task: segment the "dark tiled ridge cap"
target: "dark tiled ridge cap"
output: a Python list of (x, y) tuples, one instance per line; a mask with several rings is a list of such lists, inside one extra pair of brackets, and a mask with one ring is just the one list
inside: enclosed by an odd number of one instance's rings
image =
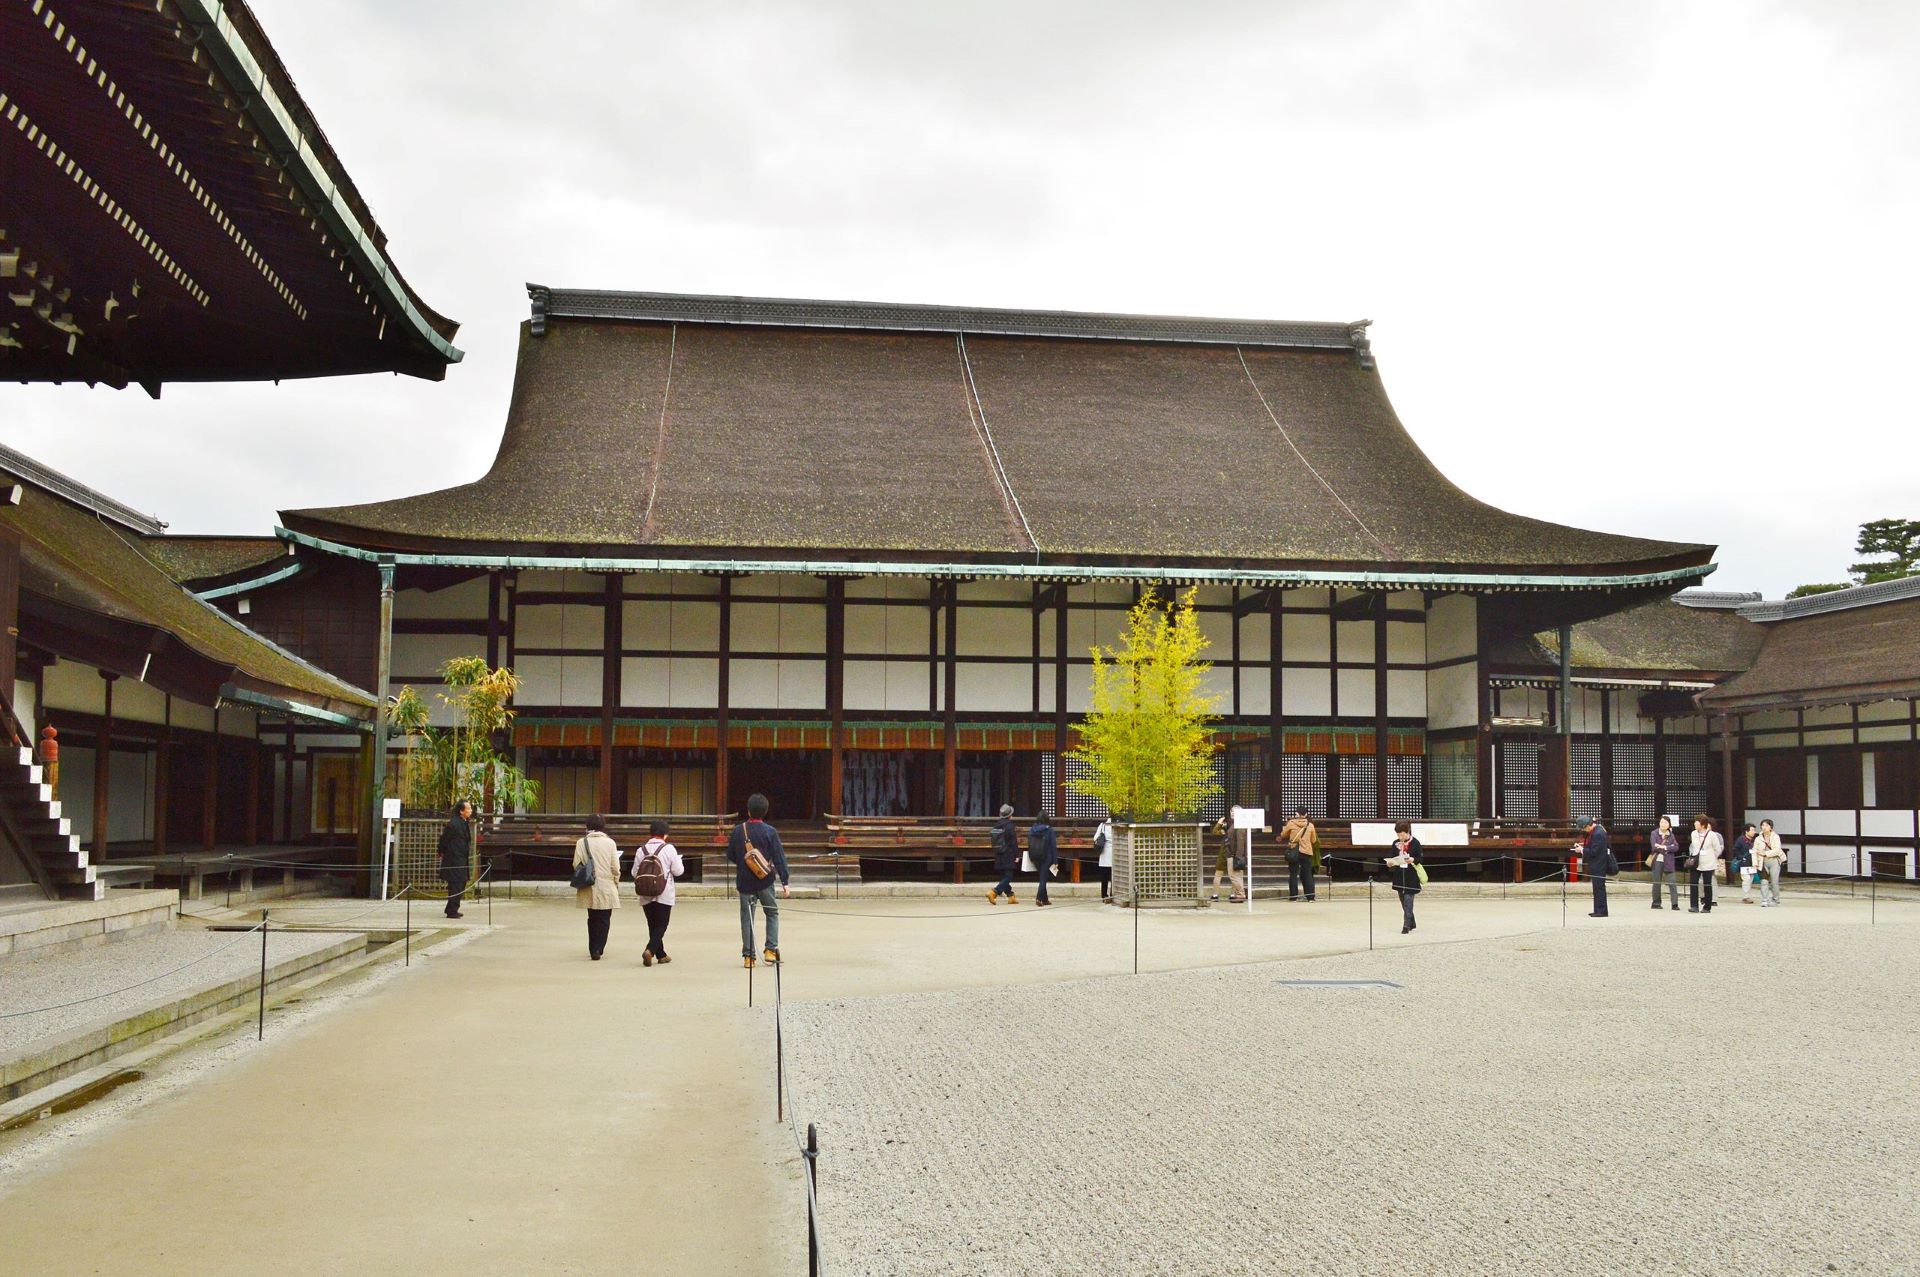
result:
[(1785, 620), (1911, 599), (1920, 598), (1920, 576), (1912, 576), (1793, 599), (1764, 601), (1740, 608), (1738, 613), (1749, 621), (1763, 622)]
[(547, 319), (560, 318), (916, 332), (927, 332), (1320, 349), (1368, 352), (1367, 320), (1351, 322), (1276, 321), (842, 301), (553, 288), (529, 282), (534, 335), (542, 335)]
[(152, 516), (144, 514), (5, 445), (0, 443), (0, 469), (89, 511), (144, 536), (161, 536), (168, 524)]

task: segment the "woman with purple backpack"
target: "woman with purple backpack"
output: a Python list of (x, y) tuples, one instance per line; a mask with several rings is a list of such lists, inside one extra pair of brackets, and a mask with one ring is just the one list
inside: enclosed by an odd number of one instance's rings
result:
[(633, 873), (637, 892), (648, 927), (649, 939), (642, 955), (643, 965), (650, 967), (656, 960), (663, 964), (671, 961), (664, 948), (664, 940), (675, 898), (674, 880), (684, 875), (685, 866), (681, 855), (667, 837), (669, 826), (665, 820), (654, 820), (650, 826), (650, 838), (636, 853)]

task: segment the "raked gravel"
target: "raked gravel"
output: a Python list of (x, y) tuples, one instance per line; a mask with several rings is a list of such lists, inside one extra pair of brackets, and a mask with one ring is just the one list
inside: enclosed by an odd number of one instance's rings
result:
[[(0, 1024), (0, 1059), (8, 1058), (41, 1042), (49, 1042), (104, 1020), (115, 1020), (260, 969), (260, 935), (186, 928), (81, 950), (0, 964)], [(269, 930), (268, 957), (271, 964), (339, 942), (339, 933), (299, 933)], [(72, 1002), (78, 998), (91, 1000), (25, 1016), (14, 1013)], [(148, 979), (182, 966), (186, 968), (157, 980)]]
[[(1920, 986), (1920, 929), (1911, 920), (1870, 928), (1794, 924), (1785, 910), (1769, 928), (1732, 928), (1689, 916), (1685, 930), (1583, 930), (1279, 963), (1047, 985), (785, 1005), (794, 1109), (821, 1130), (821, 1202), (831, 1271), (837, 1274), (1737, 1274), (1920, 1274)], [(1286, 989), (1281, 979), (1392, 979), (1401, 990)]]

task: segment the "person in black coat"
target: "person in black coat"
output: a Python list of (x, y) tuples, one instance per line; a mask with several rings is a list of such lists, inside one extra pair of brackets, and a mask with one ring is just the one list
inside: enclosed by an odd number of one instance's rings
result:
[(1042, 907), (1050, 905), (1048, 894), (1048, 882), (1052, 866), (1057, 858), (1057, 836), (1047, 813), (1043, 811), (1028, 832), (1028, 855), (1037, 874), (1036, 905)]
[(456, 806), (453, 814), (444, 826), (438, 842), (440, 874), (447, 887), (445, 913), (448, 918), (461, 918), (460, 901), (468, 883), (473, 849), (472, 804), (463, 799)]
[(1609, 879), (1619, 873), (1619, 864), (1611, 848), (1609, 834), (1597, 817), (1591, 817), (1585, 823), (1586, 833), (1582, 849), (1586, 869), (1592, 885), (1593, 909), (1589, 916), (1603, 919), (1608, 916), (1607, 887)]
[(990, 904), (998, 905), (1000, 896), (1004, 895), (1010, 904), (1017, 904), (1011, 878), (1019, 867), (1020, 854), (1017, 829), (1012, 818), (1014, 809), (1011, 805), (1002, 805), (999, 811), (999, 818), (992, 828), (992, 843), (996, 870), (999, 875), (998, 883), (988, 896)]
[(1390, 883), (1399, 896), (1403, 909), (1404, 921), (1401, 935), (1407, 934), (1416, 928), (1414, 898), (1424, 888), (1417, 869), (1422, 859), (1421, 845), (1412, 835), (1410, 822), (1402, 821), (1395, 824), (1396, 839), (1394, 845), (1395, 855), (1386, 859)]

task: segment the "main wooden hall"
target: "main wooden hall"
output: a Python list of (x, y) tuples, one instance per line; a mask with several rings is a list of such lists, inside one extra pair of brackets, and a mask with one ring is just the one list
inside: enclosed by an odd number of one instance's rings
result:
[(981, 816), (1004, 802), (1086, 818), (1094, 809), (1067, 789), (1059, 757), (1086, 702), (1091, 645), (1112, 640), (1138, 590), (1197, 588), (1221, 712), (1223, 800), (1305, 807), (1331, 817), (1492, 815), (1493, 705), (1486, 654), (1502, 639), (1550, 631), (1665, 596), (1711, 572), (1711, 547), (1607, 535), (1513, 515), (1470, 497), (1433, 467), (1394, 414), (1361, 323), (1286, 323), (531, 288), (505, 433), (490, 471), (473, 483), (363, 505), (284, 511), (278, 534), (292, 553), (224, 594), (262, 632), (363, 687), (429, 689), (443, 660), (468, 653), (514, 667), (523, 680), (511, 743), (550, 811), (719, 812), (765, 790), (789, 820), (839, 815)]

